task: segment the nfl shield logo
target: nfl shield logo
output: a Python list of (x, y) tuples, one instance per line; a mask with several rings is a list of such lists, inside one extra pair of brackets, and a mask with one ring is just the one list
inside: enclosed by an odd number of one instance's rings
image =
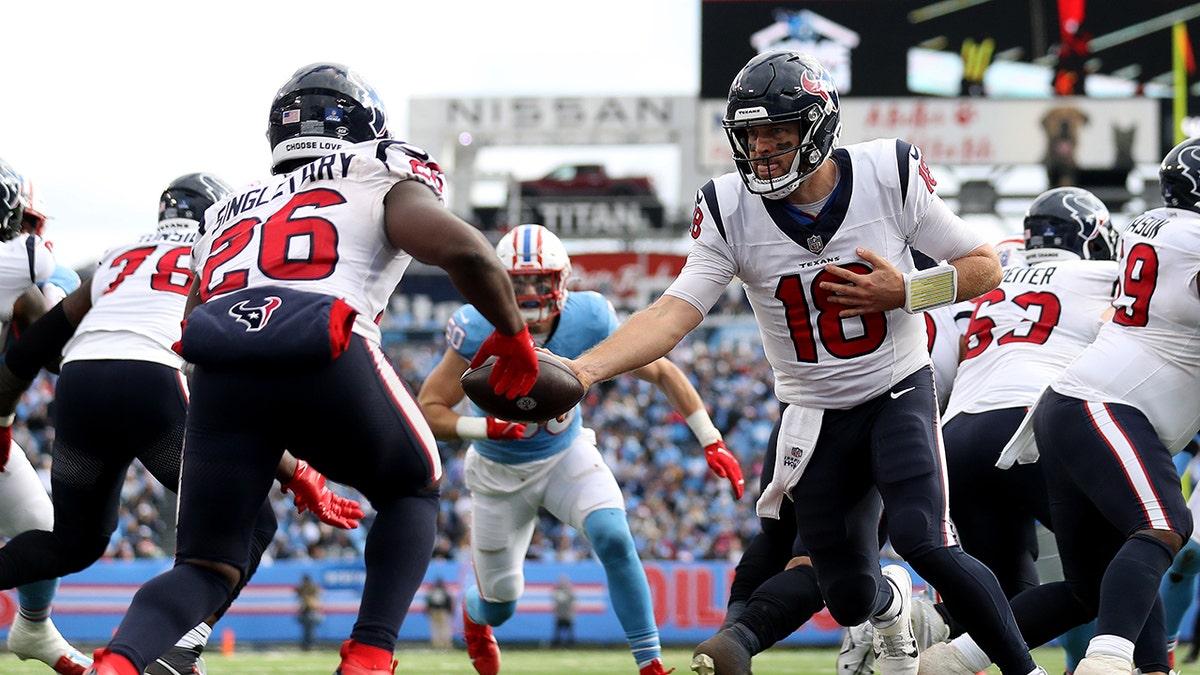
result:
[(818, 253), (823, 249), (824, 243), (822, 237), (817, 234), (812, 234), (807, 240), (807, 246), (810, 251), (814, 253)]

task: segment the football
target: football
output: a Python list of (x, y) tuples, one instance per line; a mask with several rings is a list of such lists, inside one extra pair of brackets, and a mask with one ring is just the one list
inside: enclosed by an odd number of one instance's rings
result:
[(556, 418), (572, 409), (583, 397), (586, 392), (582, 384), (569, 367), (553, 355), (539, 351), (537, 355), (539, 368), (537, 380), (529, 393), (511, 400), (495, 393), (488, 381), (497, 357), (489, 357), (480, 367), (468, 369), (461, 378), (461, 385), (466, 395), (489, 416), (513, 422), (530, 423), (540, 423)]

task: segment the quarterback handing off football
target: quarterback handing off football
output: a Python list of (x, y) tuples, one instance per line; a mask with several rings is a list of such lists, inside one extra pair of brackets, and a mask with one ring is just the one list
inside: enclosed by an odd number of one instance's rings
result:
[(530, 393), (511, 400), (495, 392), (488, 382), (496, 357), (490, 357), (480, 366), (468, 369), (461, 378), (461, 385), (466, 395), (489, 416), (513, 422), (528, 423), (540, 423), (556, 418), (572, 409), (583, 397), (586, 392), (582, 384), (569, 367), (553, 355), (539, 351), (537, 355), (539, 366), (537, 379)]

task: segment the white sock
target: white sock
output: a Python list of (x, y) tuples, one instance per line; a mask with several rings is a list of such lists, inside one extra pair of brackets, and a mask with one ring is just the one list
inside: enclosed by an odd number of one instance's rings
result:
[(1129, 662), (1133, 662), (1134, 646), (1133, 642), (1119, 636), (1108, 634), (1110, 635), (1096, 635), (1090, 640), (1084, 657), (1096, 656), (1100, 655), (1117, 657)]
[(206, 646), (213, 628), (206, 623), (201, 623), (186, 633), (176, 644), (177, 647), (186, 648), (200, 647), (202, 649)]
[(887, 628), (895, 624), (899, 617), (902, 600), (900, 596), (900, 591), (893, 582), (884, 577), (885, 582), (892, 590), (892, 598), (890, 604), (881, 612), (875, 615), (871, 622), (875, 628)]
[(991, 659), (975, 642), (969, 634), (964, 634), (951, 641), (951, 645), (961, 653), (969, 666), (976, 672), (980, 672), (986, 670), (992, 663)]

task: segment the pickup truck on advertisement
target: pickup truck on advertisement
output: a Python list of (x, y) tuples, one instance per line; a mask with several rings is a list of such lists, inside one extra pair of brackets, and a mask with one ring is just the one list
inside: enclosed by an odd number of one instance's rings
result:
[(570, 164), (557, 167), (542, 177), (533, 180), (519, 181), (520, 197), (565, 197), (588, 196), (652, 196), (656, 193), (652, 180), (646, 176), (613, 177), (609, 175), (603, 165), (595, 164)]

